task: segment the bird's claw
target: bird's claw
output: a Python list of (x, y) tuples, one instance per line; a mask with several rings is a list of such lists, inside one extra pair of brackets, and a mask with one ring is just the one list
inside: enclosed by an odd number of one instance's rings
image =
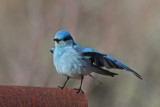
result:
[(57, 87), (63, 89), (64, 88), (68, 88), (65, 86), (59, 86)]
[(76, 93), (82, 92), (84, 95), (83, 89), (82, 91), (79, 87), (78, 89), (76, 88), (73, 88), (78, 91)]

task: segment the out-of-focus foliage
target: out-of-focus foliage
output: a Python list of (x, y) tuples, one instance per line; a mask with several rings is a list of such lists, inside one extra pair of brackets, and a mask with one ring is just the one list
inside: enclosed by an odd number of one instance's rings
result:
[[(51, 87), (55, 87), (63, 83), (66, 78), (58, 74), (55, 70), (52, 63), (52, 56), (48, 49), (54, 47), (53, 36), (58, 30), (65, 29), (71, 32), (75, 40), (79, 45), (92, 48), (108, 54), (132, 68), (143, 76), (144, 80), (140, 80), (130, 73), (123, 70), (111, 70), (120, 74), (114, 78), (98, 75), (93, 75), (104, 83), (102, 85), (98, 84), (95, 80), (87, 76), (84, 80), (83, 89), (87, 94), (89, 106), (94, 107), (160, 107), (160, 32), (160, 0), (11, 0), (1, 0), (0, 3), (0, 84), (15, 85), (47, 86)], [(74, 80), (70, 80), (67, 87), (78, 87), (80, 81)]]

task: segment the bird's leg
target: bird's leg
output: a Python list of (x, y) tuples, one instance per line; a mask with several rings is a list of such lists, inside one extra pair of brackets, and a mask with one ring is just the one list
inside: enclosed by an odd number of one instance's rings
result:
[(67, 79), (62, 87), (61, 86), (57, 86), (62, 89), (64, 88), (66, 84), (69, 79), (68, 75), (67, 78)]
[(78, 91), (77, 92), (78, 94), (81, 90), (82, 93), (84, 93), (82, 89), (81, 88), (84, 77), (82, 74), (81, 79), (81, 83), (79, 88), (77, 89), (78, 88), (73, 88)]

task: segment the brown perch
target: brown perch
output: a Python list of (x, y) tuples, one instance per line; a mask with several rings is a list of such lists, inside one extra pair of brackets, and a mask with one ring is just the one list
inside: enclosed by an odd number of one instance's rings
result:
[(77, 94), (75, 90), (73, 89), (61, 89), (57, 88), (39, 87), (19, 86), (6, 86), (0, 85), (0, 107), (86, 107), (88, 106), (87, 101), (87, 100), (86, 96), (82, 93), (81, 92)]

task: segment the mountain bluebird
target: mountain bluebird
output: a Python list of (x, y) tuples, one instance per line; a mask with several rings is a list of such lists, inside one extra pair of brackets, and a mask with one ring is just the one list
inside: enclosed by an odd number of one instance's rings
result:
[(81, 79), (81, 83), (79, 88), (77, 89), (76, 89), (78, 94), (81, 90), (83, 92), (81, 89), (82, 84), (84, 76), (86, 75), (90, 75), (90, 73), (94, 72), (100, 74), (113, 77), (118, 74), (109, 71), (106, 69), (112, 69), (110, 68), (119, 69), (124, 69), (132, 73), (139, 78), (142, 79), (142, 77), (137, 73), (130, 68), (113, 58), (112, 57), (93, 49), (81, 47), (75, 43), (72, 37), (68, 31), (64, 30), (59, 30), (55, 35), (54, 42), (55, 40), (55, 48), (51, 48), (50, 52), (54, 53), (53, 54), (53, 62), (56, 69), (58, 73), (63, 75), (67, 77), (67, 79), (62, 87), (59, 88), (63, 89), (69, 79), (70, 78)]

